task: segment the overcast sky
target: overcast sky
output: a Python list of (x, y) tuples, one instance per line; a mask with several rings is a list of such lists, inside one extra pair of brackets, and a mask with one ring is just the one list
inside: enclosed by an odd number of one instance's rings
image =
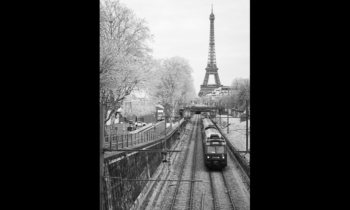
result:
[[(215, 16), (214, 26), (215, 34), (215, 43), (216, 59), (220, 80), (222, 85), (231, 85), (232, 80), (237, 77), (249, 78), (250, 74), (250, 0), (121, 0), (119, 1), (134, 11), (137, 17), (146, 19), (151, 32), (154, 36), (154, 42), (149, 44), (153, 51), (153, 56), (158, 59), (179, 56), (188, 60), (190, 65), (193, 70), (193, 74), (197, 95), (203, 82), (208, 59), (209, 46), (210, 24), (209, 16), (211, 13), (211, 6), (213, 3), (213, 12)], [(209, 83), (213, 83), (213, 78), (209, 78)]]

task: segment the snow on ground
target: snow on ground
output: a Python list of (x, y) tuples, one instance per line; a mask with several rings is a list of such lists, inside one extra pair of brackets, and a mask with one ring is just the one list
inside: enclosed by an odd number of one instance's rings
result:
[[(222, 131), (230, 142), (234, 145), (234, 147), (240, 151), (246, 151), (246, 121), (240, 122), (240, 118), (234, 118), (230, 116), (228, 121), (230, 125), (229, 126), (229, 132), (227, 135), (227, 126), (226, 128), (227, 122), (227, 115), (221, 115), (221, 119), (218, 115), (216, 119), (218, 121), (217, 122), (220, 126)], [(250, 150), (250, 120), (248, 120), (248, 150)], [(240, 153), (249, 163), (250, 157), (250, 155), (245, 153)]]
[[(174, 127), (175, 125), (175, 127), (182, 123), (183, 121), (183, 119), (179, 120), (181, 121), (176, 121), (172, 123), (172, 127)], [(170, 127), (170, 123), (166, 123), (166, 127)]]

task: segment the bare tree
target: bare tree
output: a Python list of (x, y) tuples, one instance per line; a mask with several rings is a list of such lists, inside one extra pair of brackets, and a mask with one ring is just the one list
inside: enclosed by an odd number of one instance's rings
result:
[(235, 93), (231, 95), (231, 100), (234, 101), (235, 106), (240, 109), (244, 109), (246, 104), (246, 100), (249, 100), (250, 98), (250, 80), (246, 78), (235, 78), (232, 82), (231, 87), (236, 91)]
[(100, 1), (100, 86), (101, 96), (100, 101), (103, 97), (111, 103), (109, 109), (113, 110), (105, 118), (106, 123), (120, 106), (124, 99), (136, 88), (140, 88), (145, 85), (149, 77), (149, 72), (152, 68), (153, 59), (148, 55), (152, 50), (148, 47), (147, 42), (153, 38), (145, 20), (137, 18), (133, 12), (118, 1), (106, 0)]
[(103, 0), (100, 4), (100, 34), (101, 40), (105, 42), (109, 42), (109, 45), (112, 45), (115, 53), (124, 56), (133, 55), (131, 56), (142, 57), (153, 51), (147, 46), (147, 41), (153, 41), (153, 36), (150, 32), (145, 19), (137, 18), (133, 11), (128, 8), (124, 5), (119, 2), (119, 0), (115, 1), (111, 0)]
[(138, 116), (138, 117), (150, 114), (155, 112), (155, 105), (152, 100), (149, 100), (149, 96), (142, 90), (140, 90), (128, 96), (127, 96), (126, 100), (131, 102), (125, 111), (125, 114), (129, 116)]
[(122, 101), (129, 95), (130, 95), (133, 90), (137, 89), (141, 89), (147, 86), (149, 78), (150, 78), (150, 74), (149, 74), (152, 69), (152, 59), (142, 61), (134, 61), (125, 65), (121, 61), (121, 64), (116, 68), (102, 75), (100, 79), (101, 83), (100, 84), (102, 90), (108, 90), (110, 94), (111, 101), (114, 101), (111, 107), (112, 111), (109, 116), (105, 117), (107, 122), (110, 117), (120, 106)]
[(152, 87), (151, 95), (153, 95), (155, 100), (159, 102), (163, 105), (167, 104), (170, 105), (170, 114), (171, 112), (173, 117), (174, 111), (178, 108), (181, 103), (185, 103), (186, 101), (193, 100), (196, 95), (194, 88), (192, 74), (193, 71), (190, 66), (187, 60), (183, 58), (175, 56), (169, 59), (160, 60), (157, 69), (157, 76), (153, 86)]

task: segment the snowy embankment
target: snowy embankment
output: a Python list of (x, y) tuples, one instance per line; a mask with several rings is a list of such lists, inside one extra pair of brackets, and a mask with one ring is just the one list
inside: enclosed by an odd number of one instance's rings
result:
[[(216, 121), (219, 126), (226, 137), (233, 145), (238, 151), (246, 151), (246, 121), (240, 122), (240, 118), (233, 118), (231, 115), (228, 120), (227, 119), (227, 115), (221, 115), (221, 117), (217, 116)], [(248, 150), (250, 150), (250, 120), (248, 120)], [(250, 157), (250, 155), (246, 153), (240, 153), (249, 163)], [(227, 134), (227, 129), (226, 124), (227, 126), (227, 121), (229, 122), (229, 131)]]

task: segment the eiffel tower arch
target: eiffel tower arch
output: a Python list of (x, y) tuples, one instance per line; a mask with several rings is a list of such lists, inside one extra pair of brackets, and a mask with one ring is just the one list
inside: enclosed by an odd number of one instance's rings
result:
[[(213, 7), (211, 13), (209, 17), (210, 23), (210, 33), (209, 50), (207, 67), (205, 68), (206, 72), (203, 83), (200, 87), (200, 91), (198, 94), (200, 97), (205, 95), (209, 93), (213, 90), (222, 86), (219, 78), (218, 69), (216, 63), (215, 47), (214, 32), (214, 23), (215, 17), (213, 13)], [(215, 83), (214, 85), (208, 84), (209, 75), (213, 75), (215, 79)]]

